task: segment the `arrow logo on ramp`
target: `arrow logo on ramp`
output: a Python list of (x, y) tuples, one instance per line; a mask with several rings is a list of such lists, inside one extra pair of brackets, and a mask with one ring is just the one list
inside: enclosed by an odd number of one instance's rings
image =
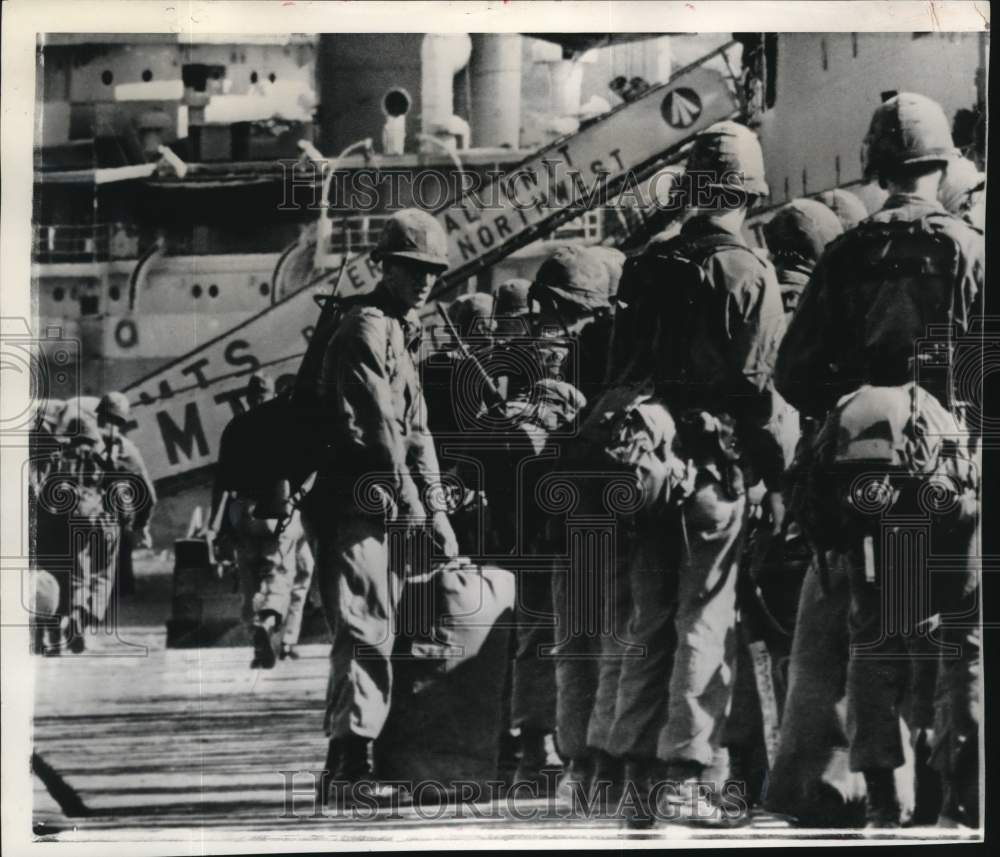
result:
[(671, 127), (681, 129), (689, 127), (696, 122), (702, 111), (701, 99), (695, 91), (689, 88), (682, 87), (671, 91), (665, 97), (661, 107), (661, 111), (664, 119)]

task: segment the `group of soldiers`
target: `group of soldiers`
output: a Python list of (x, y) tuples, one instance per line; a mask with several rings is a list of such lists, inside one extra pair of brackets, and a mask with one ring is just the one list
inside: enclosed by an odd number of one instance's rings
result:
[[(877, 107), (864, 145), (866, 174), (889, 194), (877, 213), (843, 189), (784, 205), (765, 225), (766, 251), (745, 239), (746, 216), (769, 193), (756, 134), (738, 122), (717, 123), (695, 137), (686, 171), (704, 177), (679, 222), (631, 257), (605, 247), (559, 246), (531, 278), (453, 300), (430, 348), (418, 313), (449, 264), (446, 235), (433, 216), (411, 208), (392, 215), (373, 254), (383, 277), (373, 292), (342, 301), (336, 323), (316, 329), (309, 368), (295, 381), (327, 416), (324, 460), (285, 514), (264, 512), (260, 486), (234, 462), (219, 461), (213, 531), (229, 531), (244, 587), (256, 668), (294, 654), (313, 569), (333, 642), (325, 727), (329, 741), (323, 798), (349, 804), (355, 792), (334, 785), (365, 785), (366, 801), (398, 799), (399, 786), (380, 781), (371, 752), (392, 706), (396, 614), (407, 574), (388, 534), (395, 528), (428, 538), (436, 560), (489, 557), (516, 574), (517, 595), (503, 734), (516, 740), (516, 782), (542, 783), (552, 765), (562, 766), (556, 797), (570, 801), (583, 796), (638, 827), (664, 820), (728, 826), (745, 822), (754, 802), (817, 826), (978, 825), (980, 713), (977, 435), (951, 377), (956, 347), (983, 315), (982, 175), (956, 150), (941, 106), (918, 94), (901, 93)], [(128, 468), (125, 397), (112, 393), (101, 400), (96, 423), (51, 416), (35, 479), (40, 508), (52, 472), (101, 493)], [(123, 531), (143, 532), (155, 497), (149, 484), (145, 502), (111, 519), (94, 511), (96, 543), (73, 558), (62, 632), (78, 649), (77, 629), (102, 618), (107, 604), (104, 558), (119, 548)], [(948, 583), (915, 600), (919, 614), (888, 627), (886, 599), (914, 584), (936, 553), (949, 558)], [(928, 545), (909, 565), (893, 541), (909, 519), (900, 508), (916, 490)], [(573, 553), (569, 515), (610, 526), (610, 545)], [(274, 397), (270, 378), (251, 377), (252, 408)], [(533, 557), (570, 557), (568, 572), (540, 571)]]
[[(448, 265), (446, 236), (430, 214), (408, 209), (392, 216), (373, 255), (382, 265), (382, 280), (372, 293), (349, 300), (321, 343), (307, 384), (329, 417), (329, 455), (300, 507), (333, 640), (326, 722), (329, 784), (366, 784), (378, 800), (399, 788), (379, 781), (371, 751), (391, 708), (395, 613), (406, 577), (386, 533), (395, 526), (431, 535), (438, 558), (501, 556), (517, 575), (516, 640), (504, 730), (518, 737), (516, 781), (540, 782), (547, 767), (562, 765), (557, 797), (599, 794), (607, 807), (629, 806), (626, 822), (743, 823), (753, 802), (819, 825), (978, 824), (979, 690), (976, 437), (949, 377), (955, 345), (982, 317), (984, 255), (979, 203), (983, 176), (956, 150), (941, 106), (920, 95), (902, 93), (877, 108), (864, 144), (866, 175), (888, 192), (883, 207), (871, 215), (858, 198), (840, 190), (785, 205), (766, 225), (767, 251), (750, 247), (743, 233), (748, 212), (768, 193), (759, 141), (750, 129), (733, 121), (716, 124), (695, 137), (686, 171), (708, 175), (709, 199), (690, 200), (681, 223), (630, 258), (609, 248), (560, 247), (527, 279), (454, 300), (430, 354), (422, 359), (419, 311)], [(613, 521), (613, 549), (587, 552), (566, 574), (539, 572), (531, 556), (568, 556), (566, 507), (541, 488), (546, 477), (571, 487), (577, 514)], [(910, 567), (887, 546), (901, 531), (891, 515), (909, 494), (903, 483), (946, 486), (926, 517), (929, 548)], [(885, 602), (895, 585), (910, 586), (937, 551), (965, 560), (907, 622), (887, 627)], [(747, 643), (763, 641), (781, 732), (776, 743), (762, 740), (766, 685), (756, 681)], [(925, 362), (920, 345), (944, 325), (946, 346)]]
[(136, 585), (131, 558), (134, 546), (152, 547), (149, 520), (158, 498), (138, 447), (126, 436), (130, 428), (130, 407), (126, 395), (113, 391), (98, 399), (87, 397), (65, 401), (51, 399), (42, 402), (30, 443), (29, 495), (34, 513), (34, 558), (31, 587), (34, 650), (48, 656), (85, 651), (87, 632), (111, 632), (120, 597), (130, 594)]

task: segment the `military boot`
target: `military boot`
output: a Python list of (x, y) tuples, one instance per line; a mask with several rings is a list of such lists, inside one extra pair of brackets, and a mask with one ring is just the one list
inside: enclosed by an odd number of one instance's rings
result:
[(514, 783), (524, 783), (543, 784), (546, 780), (544, 773), (545, 768), (550, 767), (546, 742), (546, 731), (522, 727), (518, 743), (520, 751), (518, 763), (514, 776)]
[(556, 800), (574, 806), (587, 797), (593, 771), (593, 760), (589, 755), (576, 758), (572, 758), (565, 767), (556, 787)]
[(742, 826), (750, 822), (750, 807), (747, 801), (737, 795), (730, 795), (724, 791), (720, 794), (717, 782), (709, 781), (709, 770), (693, 761), (668, 765), (666, 773), (667, 785), (658, 796), (658, 813), (665, 821), (692, 826), (727, 828)]
[(408, 802), (407, 796), (397, 787), (379, 782), (373, 774), (371, 740), (361, 736), (350, 735), (330, 740), (325, 768), (326, 774), (322, 777), (320, 798), (324, 805), (337, 809), (347, 809), (360, 806), (370, 809), (372, 805), (389, 807)]
[(594, 802), (598, 812), (605, 815), (611, 815), (615, 813), (623, 794), (625, 770), (625, 760), (603, 751), (597, 751), (595, 755), (594, 771), (591, 783), (591, 797)]
[(653, 827), (656, 821), (656, 807), (652, 804), (654, 788), (662, 773), (662, 764), (655, 758), (630, 757), (624, 761), (622, 786), (622, 791), (616, 807), (624, 827), (632, 829), (647, 829)]
[(886, 769), (864, 771), (867, 792), (866, 828), (899, 828), (901, 824), (901, 807), (897, 795), (894, 772)]
[(277, 658), (274, 645), (274, 632), (277, 625), (275, 614), (269, 612), (255, 620), (252, 635), (254, 653), (250, 669), (271, 669), (275, 666)]

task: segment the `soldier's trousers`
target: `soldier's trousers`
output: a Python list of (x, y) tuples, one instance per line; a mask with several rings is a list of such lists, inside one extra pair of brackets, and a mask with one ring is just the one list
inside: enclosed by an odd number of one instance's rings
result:
[(382, 516), (362, 516), (349, 510), (330, 517), (336, 522), (324, 528), (311, 526), (317, 550), (318, 584), (332, 637), (331, 666), (328, 686), (325, 728), (328, 737), (337, 738), (355, 735), (374, 739), (379, 735), (388, 716), (392, 690), (392, 672), (391, 657), (396, 637), (396, 614), (404, 579), (404, 571), (399, 557), (391, 554), (388, 530)]
[(788, 675), (789, 684), (783, 712), (778, 752), (770, 775), (765, 803), (767, 809), (798, 817), (807, 823), (835, 827), (858, 822), (865, 793), (864, 777), (848, 768), (846, 680), (849, 647), (847, 620), (850, 599), (846, 566), (832, 555), (825, 584), (815, 563), (805, 575), (800, 597)]
[[(935, 690), (939, 667), (952, 672), (965, 670), (970, 659), (978, 660), (978, 646), (959, 646), (958, 654), (949, 654), (943, 634), (920, 627), (937, 612), (918, 595), (920, 570), (907, 564), (883, 569), (879, 586), (865, 579), (864, 561), (858, 550), (848, 554), (850, 593), (849, 630), (851, 653), (847, 675), (848, 709), (848, 728), (851, 769), (855, 771), (893, 770), (904, 764), (905, 758), (899, 724), (900, 716), (911, 730), (931, 729), (934, 721)], [(954, 710), (969, 709), (968, 687), (958, 683), (952, 686), (953, 697), (947, 701)]]
[(111, 518), (94, 515), (86, 518), (71, 518), (72, 556), (71, 585), (67, 603), (64, 602), (62, 612), (65, 616), (71, 611), (76, 611), (85, 626), (94, 627), (104, 621), (115, 587), (121, 529), (118, 521)]
[(679, 565), (676, 604), (673, 620), (676, 645), (670, 665), (666, 722), (658, 735), (657, 756), (667, 763), (695, 763), (725, 776), (726, 758), (723, 741), (735, 676), (736, 643), (735, 587), (746, 513), (746, 496), (728, 497), (717, 480), (700, 476), (694, 493), (686, 502), (681, 513), (684, 541)]
[(676, 638), (674, 623), (676, 616), (679, 549), (681, 531), (675, 515), (673, 520), (640, 525), (635, 533), (629, 558), (627, 579), (630, 589), (630, 606), (625, 635), (632, 648), (622, 660), (608, 750), (615, 756), (642, 759), (655, 759), (658, 737), (666, 721), (669, 675)]
[(511, 727), (549, 733), (554, 731), (556, 724), (556, 684), (555, 663), (552, 652), (554, 637), (554, 620), (552, 594), (552, 574), (546, 569), (524, 569), (517, 574), (515, 615), (516, 627), (516, 641), (512, 669), (511, 708)]
[(279, 534), (275, 535), (276, 521), (255, 519), (248, 513), (241, 515), (238, 525), (237, 560), (243, 594), (243, 620), (248, 623), (264, 613), (273, 612), (282, 623), (282, 641), (290, 645), (297, 643), (301, 630), (302, 617), (312, 578), (314, 562), (311, 549), (306, 541), (299, 513), (295, 512), (287, 527)]
[(931, 763), (942, 776), (945, 791), (943, 813), (970, 827), (979, 827), (979, 736), (982, 714), (981, 630), (978, 613), (978, 591), (969, 595), (964, 606), (966, 615), (961, 619), (946, 620), (941, 633), (942, 643), (959, 647), (958, 655), (942, 654), (936, 691), (933, 750)]
[(557, 570), (552, 574), (552, 594), (557, 623), (555, 630), (556, 741), (560, 755), (565, 759), (584, 757), (593, 749), (614, 753), (609, 739), (613, 721), (623, 654), (628, 646), (626, 626), (631, 604), (624, 564), (610, 551), (580, 554), (571, 553), (569, 567)]

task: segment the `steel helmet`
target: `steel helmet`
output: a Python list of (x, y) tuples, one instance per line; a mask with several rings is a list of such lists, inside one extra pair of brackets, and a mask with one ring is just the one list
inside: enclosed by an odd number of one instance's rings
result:
[(113, 422), (121, 425), (127, 422), (130, 416), (130, 405), (126, 396), (119, 392), (111, 392), (105, 394), (98, 403), (96, 410), (97, 419), (101, 422)]
[(500, 284), (496, 291), (494, 306), (494, 313), (496, 317), (516, 317), (528, 314), (530, 306), (529, 293), (531, 282), (526, 279), (514, 278)]
[(434, 217), (420, 209), (410, 208), (394, 213), (386, 223), (377, 246), (372, 253), (372, 258), (378, 262), (391, 258), (409, 259), (440, 268), (443, 272), (449, 266), (447, 240), (444, 230)]
[(820, 202), (810, 199), (796, 199), (784, 206), (763, 228), (769, 249), (776, 257), (783, 254), (796, 255), (813, 264), (818, 260), (827, 244), (843, 232), (842, 223), (830, 208)]
[[(449, 318), (455, 326), (460, 336), (466, 338), (476, 333), (482, 333), (489, 329), (493, 313), (494, 298), (486, 293), (479, 292), (460, 296), (449, 305), (447, 312)], [(478, 323), (482, 320), (483, 324)]]
[(903, 92), (885, 101), (874, 112), (869, 129), (864, 141), (863, 156), (865, 179), (869, 180), (889, 173), (902, 166), (939, 163), (943, 166), (952, 158), (959, 154), (953, 143), (950, 124), (941, 106), (931, 99), (919, 94)]
[(597, 255), (609, 272), (609, 297), (613, 298), (617, 293), (618, 286), (626, 259), (626, 255), (616, 248), (600, 245), (590, 247), (591, 252)]
[(540, 266), (531, 289), (531, 296), (541, 301), (550, 296), (588, 310), (610, 306), (610, 278), (608, 269), (597, 254), (590, 248), (580, 245), (563, 245), (555, 250), (551, 256)]
[(965, 157), (952, 159), (948, 162), (945, 174), (940, 185), (938, 197), (941, 203), (952, 215), (961, 216), (969, 206), (973, 194), (985, 188), (985, 175), (981, 173), (973, 162)]
[(848, 191), (838, 188), (817, 195), (817, 200), (834, 212), (840, 221), (844, 231), (852, 228), (868, 217), (868, 211), (865, 205), (859, 197)]
[(757, 134), (745, 126), (733, 121), (722, 121), (714, 124), (696, 136), (689, 155), (686, 169), (688, 173), (706, 173), (714, 175), (714, 180), (703, 183), (709, 187), (720, 187), (741, 190), (748, 194), (765, 196), (770, 192), (766, 182), (763, 154)]

